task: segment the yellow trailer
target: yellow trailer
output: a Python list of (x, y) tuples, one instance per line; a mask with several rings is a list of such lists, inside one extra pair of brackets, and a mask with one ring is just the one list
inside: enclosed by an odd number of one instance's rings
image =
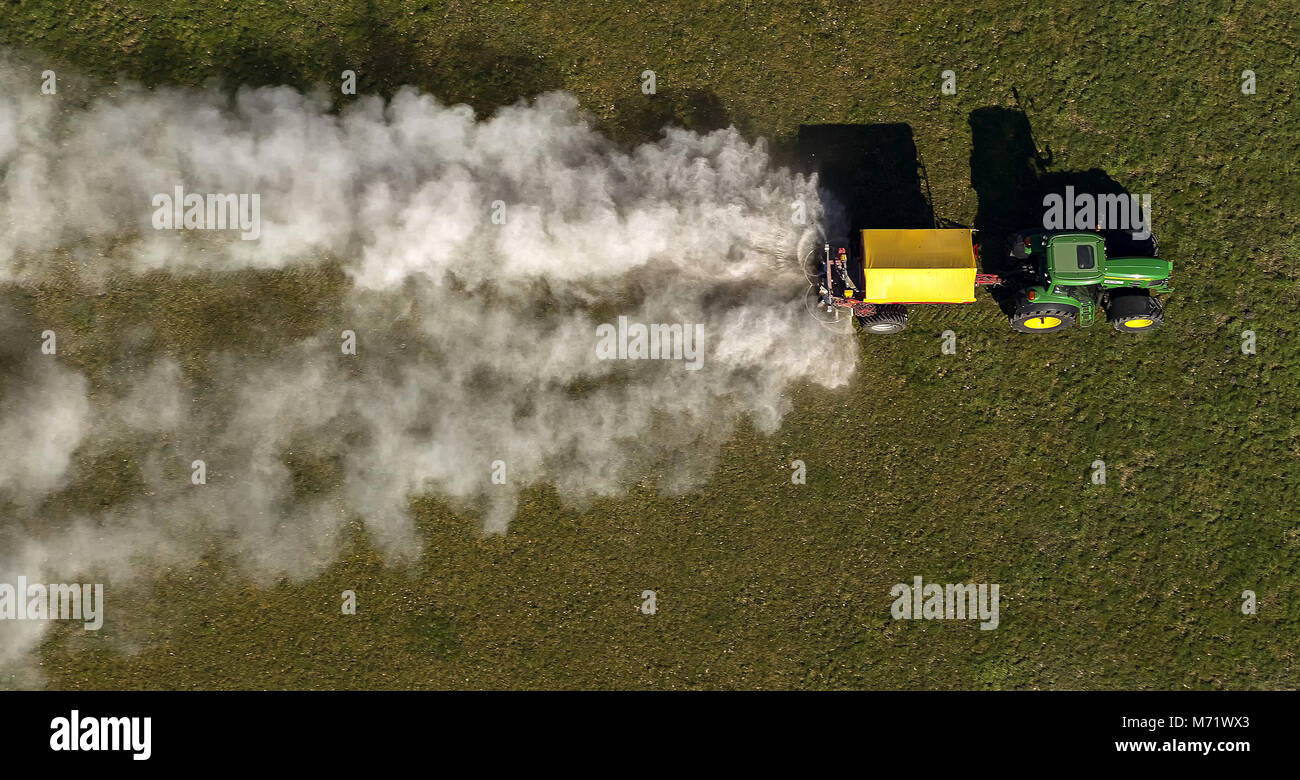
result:
[(997, 284), (1003, 281), (997, 276), (977, 273), (978, 247), (974, 240), (974, 229), (881, 229), (860, 231), (860, 255), (851, 259), (844, 247), (832, 259), (829, 244), (825, 248), (824, 274), (820, 294), (827, 311), (835, 311), (836, 307), (852, 309), (866, 330), (873, 333), (893, 333), (903, 330), (907, 326), (906, 304), (974, 303), (976, 285)]
[(882, 304), (935, 303), (971, 303), (975, 301), (976, 261), (972, 229), (921, 229), (887, 230), (861, 230), (862, 254), (862, 286), (855, 296), (864, 302)]

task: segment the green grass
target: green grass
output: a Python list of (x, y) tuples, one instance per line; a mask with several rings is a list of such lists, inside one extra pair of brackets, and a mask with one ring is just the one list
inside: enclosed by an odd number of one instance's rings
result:
[[(1300, 684), (1300, 507), (1300, 306), (1300, 192), (1291, 171), (1300, 155), (1300, 30), (1286, 0), (1027, 4), (978, 0), (954, 7), (878, 9), (862, 3), (656, 2), (615, 10), (605, 3), (241, 2), (20, 2), (0, 6), (0, 34), (27, 54), (109, 79), (119, 73), (154, 84), (334, 82), (344, 67), (357, 70), (363, 90), (387, 92), (407, 82), (484, 111), (549, 88), (569, 88), (608, 132), (626, 144), (651, 137), (665, 119), (705, 129), (729, 121), (792, 156), (803, 124), (910, 124), (938, 217), (972, 225), (980, 205), (971, 182), (971, 112), (987, 106), (1019, 106), (1056, 171), (1100, 169), (1131, 191), (1153, 193), (1157, 232), (1176, 269), (1165, 329), (1126, 339), (1105, 326), (1035, 339), (1011, 333), (991, 303), (915, 310), (912, 330), (888, 340), (863, 340), (859, 375), (841, 392), (804, 387), (777, 435), (737, 434), (707, 486), (675, 500), (642, 491), (574, 511), (545, 488), (527, 492), (508, 535), (489, 539), (433, 496), (412, 501), (426, 553), (410, 566), (387, 566), (357, 530), (339, 561), (314, 580), (259, 589), (239, 578), (216, 551), (195, 570), (163, 570), (95, 636), (59, 625), (40, 649), (53, 688), (758, 687), (983, 688), (1293, 688)], [(73, 285), (4, 292), (40, 321), (81, 335), (64, 357), (99, 383), (122, 356), (129, 324), (150, 325), (147, 353), (169, 353), (200, 376), (211, 349), (271, 349), (329, 326), (343, 279), (333, 272), (242, 275), (208, 282), (149, 277), (120, 284), (102, 299)], [(932, 581), (1002, 583), (1002, 627), (983, 633), (972, 623), (891, 621), (888, 588), (919, 574)], [(60, 502), (90, 508), (139, 483), (127, 451), (84, 463)], [(333, 463), (307, 455), (293, 464), (295, 492), (314, 493), (330, 483)], [(940, 357), (938, 333), (950, 327), (960, 335), (958, 355)], [(661, 94), (647, 99), (637, 88), (643, 69), (656, 70)], [(1249, 67), (1259, 75), (1258, 95), (1242, 96), (1237, 74)], [(957, 71), (958, 95), (939, 96), (939, 72)], [(643, 589), (659, 591), (658, 615), (637, 612)], [(1108, 485), (1088, 483), (1093, 458), (1107, 461)], [(792, 459), (808, 462), (808, 484), (789, 484)], [(357, 591), (358, 615), (340, 615), (340, 592)], [(1240, 354), (1242, 329), (1258, 333), (1258, 355)], [(1240, 593), (1258, 593), (1259, 615), (1240, 614)]]

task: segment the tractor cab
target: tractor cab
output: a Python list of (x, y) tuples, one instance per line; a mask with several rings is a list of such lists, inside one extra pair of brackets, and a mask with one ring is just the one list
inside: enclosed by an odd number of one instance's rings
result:
[(1105, 243), (1099, 235), (1085, 233), (1071, 233), (1051, 237), (1046, 243), (1045, 266), (1046, 277), (1057, 286), (1080, 286), (1096, 284), (1102, 282), (1105, 263)]

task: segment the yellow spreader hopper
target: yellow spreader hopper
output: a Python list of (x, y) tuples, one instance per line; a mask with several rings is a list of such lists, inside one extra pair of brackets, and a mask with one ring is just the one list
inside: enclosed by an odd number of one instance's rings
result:
[(877, 229), (861, 231), (863, 287), (860, 292), (860, 300), (866, 303), (970, 303), (975, 301), (976, 259), (971, 229)]

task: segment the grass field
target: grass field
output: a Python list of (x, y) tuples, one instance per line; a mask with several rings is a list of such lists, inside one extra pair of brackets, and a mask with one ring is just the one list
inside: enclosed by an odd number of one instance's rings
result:
[[(982, 120), (1003, 115), (1029, 129), (1042, 176), (1091, 171), (1134, 193), (1151, 193), (1162, 254), (1176, 263), (1165, 328), (1134, 338), (1101, 326), (1033, 339), (1010, 331), (993, 302), (916, 310), (908, 332), (885, 340), (862, 338), (859, 371), (848, 389), (803, 388), (778, 434), (738, 433), (708, 485), (672, 501), (643, 489), (575, 511), (548, 489), (528, 491), (508, 534), (489, 538), (433, 495), (412, 500), (426, 552), (410, 566), (387, 565), (358, 529), (342, 557), (317, 578), (262, 589), (240, 577), (217, 550), (196, 570), (165, 570), (94, 636), (65, 625), (49, 632), (39, 654), (48, 685), (59, 688), (1188, 688), (1296, 688), (1300, 647), (1300, 197), (1300, 22), (1286, 0), (1022, 4), (996, 0), (888, 9), (850, 2), (655, 2), (617, 8), (602, 2), (174, 2), (18, 1), (0, 5), (0, 39), (24, 54), (109, 80), (120, 74), (152, 84), (333, 84), (345, 67), (357, 70), (361, 91), (386, 93), (409, 83), (482, 112), (551, 89), (567, 89), (622, 144), (652, 139), (667, 120), (705, 130), (732, 122), (794, 165), (807, 165), (807, 127), (906, 125), (936, 217), (995, 229), (1011, 208), (1001, 197), (1030, 165), (1022, 137), (1003, 140)], [(150, 345), (198, 372), (214, 349), (269, 349), (329, 326), (341, 273), (247, 273), (215, 281), (147, 277), (102, 299), (70, 285), (2, 290), (21, 311), (82, 336), (64, 359), (100, 382), (126, 323), (148, 322), (161, 337)], [(920, 574), (929, 581), (1001, 583), (1001, 627), (988, 633), (969, 622), (891, 620), (889, 586)], [(138, 480), (131, 452), (81, 463), (59, 501), (94, 507), (129, 496)], [(327, 464), (295, 464), (307, 491), (331, 475)], [(358, 615), (339, 615), (341, 590), (358, 592)], [(939, 355), (939, 332), (958, 332), (958, 354)], [(644, 589), (658, 591), (658, 615), (639, 614)], [(956, 71), (957, 95), (940, 95), (940, 71)], [(640, 72), (656, 71), (659, 94), (641, 95)], [(807, 462), (807, 485), (790, 484), (791, 460)], [(1090, 484), (1090, 464), (1105, 459), (1108, 484)], [(1240, 72), (1256, 71), (1258, 94), (1242, 95)], [(1241, 614), (1242, 591), (1258, 594), (1258, 615)], [(1240, 351), (1243, 329), (1257, 333), (1257, 355)]]

